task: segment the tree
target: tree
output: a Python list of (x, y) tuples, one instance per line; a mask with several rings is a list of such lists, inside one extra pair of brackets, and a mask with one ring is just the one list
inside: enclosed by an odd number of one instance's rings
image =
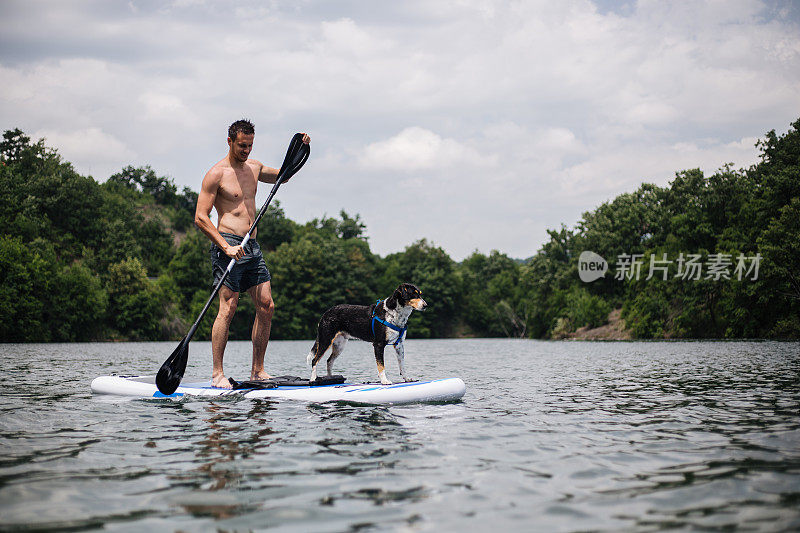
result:
[(28, 149), (31, 145), (31, 141), (30, 137), (26, 136), (22, 130), (16, 128), (13, 130), (6, 130), (3, 135), (3, 140), (0, 144), (0, 157), (4, 163), (15, 163), (19, 161), (24, 151)]
[(120, 334), (132, 340), (157, 340), (161, 329), (160, 324), (164, 308), (163, 303), (159, 294), (147, 279), (145, 268), (139, 259), (133, 258), (110, 265), (107, 286), (109, 301), (107, 320), (109, 327)]
[(385, 268), (379, 284), (380, 293), (386, 297), (392, 293), (400, 283), (409, 282), (419, 287), (429, 305), (425, 312), (411, 315), (408, 338), (446, 337), (453, 333), (459, 321), (457, 313), (460, 304), (461, 280), (456, 271), (455, 263), (442, 248), (435, 246), (424, 238), (409, 246), (402, 252), (389, 255), (384, 260)]
[(277, 199), (275, 203), (270, 205), (257, 226), (257, 239), (264, 252), (274, 251), (277, 247), (286, 242), (291, 242), (295, 237), (300, 226), (285, 216), (285, 211), (280, 207), (280, 203)]
[(177, 188), (172, 180), (164, 176), (159, 177), (149, 165), (144, 167), (133, 167), (129, 165), (118, 172), (109, 177), (106, 183), (108, 187), (117, 190), (121, 188), (133, 190), (142, 192), (144, 195), (152, 197), (157, 204), (172, 206), (178, 204), (179, 200), (177, 193)]
[(6, 342), (18, 342), (47, 341), (51, 340), (50, 330), (45, 319), (45, 302), (40, 296), (49, 289), (51, 279), (56, 278), (55, 265), (45, 260), (37, 253), (17, 238), (4, 235), (0, 237), (0, 337)]
[(527, 326), (527, 306), (520, 300), (518, 290), (520, 264), (494, 249), (488, 257), (476, 251), (459, 265), (458, 270), (462, 281), (463, 299), (463, 307), (462, 318), (474, 335), (489, 337), (525, 337)]
[(103, 325), (108, 303), (108, 296), (99, 278), (86, 266), (79, 261), (60, 270), (48, 296), (46, 319), (54, 341), (88, 341), (102, 339), (104, 332)]
[(275, 302), (275, 313), (273, 319), (272, 334), (274, 338), (293, 339), (311, 339), (315, 337), (317, 323), (322, 313), (328, 308), (340, 303), (350, 303), (346, 290), (348, 286), (347, 257), (344, 249), (337, 240), (321, 235), (310, 234), (290, 243), (283, 243), (273, 252), (267, 254), (267, 263), (273, 279), (273, 298)]
[(800, 338), (800, 198), (796, 197), (780, 210), (777, 218), (773, 219), (759, 239), (759, 249), (763, 251), (764, 260), (763, 279), (758, 288), (774, 296), (769, 303), (769, 308), (764, 310), (771, 318), (774, 325), (767, 335), (773, 337)]
[(344, 210), (340, 211), (341, 222), (338, 223), (337, 232), (339, 237), (346, 240), (349, 239), (363, 238), (364, 233), (366, 226), (361, 220), (360, 215), (356, 213), (355, 218), (351, 218)]
[(179, 301), (179, 307), (187, 312), (196, 292), (204, 292), (208, 295), (211, 291), (213, 279), (210, 260), (210, 251), (211, 243), (203, 234), (196, 230), (190, 230), (185, 238), (176, 251), (168, 266), (166, 277), (168, 278), (167, 284), (174, 288)]

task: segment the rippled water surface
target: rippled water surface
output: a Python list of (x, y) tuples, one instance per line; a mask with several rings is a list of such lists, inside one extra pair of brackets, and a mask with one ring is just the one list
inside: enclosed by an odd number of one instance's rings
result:
[[(183, 530), (188, 531), (227, 530), (326, 531), (377, 530), (549, 531), (693, 529), (779, 531), (800, 529), (800, 343), (759, 342), (578, 343), (501, 340), (406, 341), (407, 366), (415, 378), (462, 377), (468, 386), (462, 403), (380, 407), (241, 399), (123, 400), (91, 396), (90, 379), (103, 373), (154, 374), (175, 343), (0, 345), (0, 357), (6, 376), (0, 406), (0, 530), (35, 529)], [(306, 375), (304, 359), (311, 342), (271, 342), (267, 370), (280, 374)], [(354, 381), (374, 380), (374, 361), (367, 343), (351, 343), (335, 369)], [(249, 369), (249, 342), (230, 343), (225, 370), (238, 379)], [(189, 378), (210, 374), (210, 346), (197, 341), (191, 345)], [(396, 362), (387, 359), (389, 376), (397, 377)]]

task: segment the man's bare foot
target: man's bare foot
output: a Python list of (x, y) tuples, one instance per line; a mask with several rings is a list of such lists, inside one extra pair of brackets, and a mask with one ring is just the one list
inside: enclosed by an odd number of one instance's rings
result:
[(227, 377), (222, 374), (216, 376), (212, 376), (212, 386), (214, 387), (226, 389), (232, 389), (230, 382)]
[(267, 373), (267, 372), (263, 370), (255, 373), (251, 373), (251, 375), (250, 379), (253, 380), (263, 380), (270, 379), (273, 377)]

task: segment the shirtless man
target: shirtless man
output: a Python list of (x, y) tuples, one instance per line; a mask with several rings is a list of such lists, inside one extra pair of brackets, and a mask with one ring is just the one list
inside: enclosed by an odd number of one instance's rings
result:
[[(228, 338), (230, 324), (237, 306), (240, 292), (247, 292), (255, 303), (256, 315), (252, 331), (253, 353), (250, 379), (267, 379), (271, 377), (264, 369), (264, 358), (269, 338), (274, 306), (271, 294), (270, 275), (257, 242), (255, 229), (245, 248), (240, 245), (257, 214), (255, 199), (258, 181), (275, 184), (279, 169), (268, 167), (256, 160), (248, 158), (254, 142), (254, 127), (247, 119), (233, 122), (228, 131), (228, 155), (213, 166), (204, 177), (198, 199), (195, 216), (195, 225), (212, 240), (211, 256), (215, 285), (221, 277), (232, 257), (238, 261), (219, 290), (219, 311), (212, 328), (212, 385), (221, 388), (232, 388), (223, 371), (223, 357)], [(210, 219), (212, 206), (218, 213), (218, 223), (216, 228)], [(304, 134), (303, 141), (308, 144), (311, 138)]]

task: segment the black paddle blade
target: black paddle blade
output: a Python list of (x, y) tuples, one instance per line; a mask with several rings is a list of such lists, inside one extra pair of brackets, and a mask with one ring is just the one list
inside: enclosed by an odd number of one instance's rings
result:
[(283, 163), (280, 169), (276, 181), (283, 181), (287, 180), (300, 170), (307, 160), (310, 154), (310, 145), (302, 142), (303, 134), (297, 132), (291, 140)]
[(169, 395), (173, 393), (178, 387), (182, 379), (188, 360), (188, 342), (185, 336), (184, 338), (175, 350), (162, 365), (156, 377), (156, 384), (159, 390), (162, 394)]

